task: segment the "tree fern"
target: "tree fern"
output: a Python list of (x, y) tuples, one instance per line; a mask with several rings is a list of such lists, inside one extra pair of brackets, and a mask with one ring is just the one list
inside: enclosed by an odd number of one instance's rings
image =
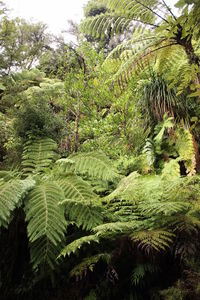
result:
[(24, 149), (22, 159), (22, 164), (23, 170), (25, 174), (35, 173), (39, 173), (43, 171), (44, 171), (44, 169), (49, 167), (56, 157), (57, 144), (52, 140), (48, 138), (35, 138), (37, 139), (27, 141), (24, 147)]
[(6, 182), (2, 180), (0, 180), (0, 225), (7, 227), (10, 222), (11, 217), (14, 210), (19, 204), (21, 204), (22, 200), (27, 192), (34, 186), (35, 182), (31, 179), (19, 180), (21, 179), (12, 179)]
[[(127, 46), (121, 48), (125, 49), (123, 54), (118, 56), (122, 61), (121, 65), (115, 75), (112, 79), (117, 82), (119, 86), (123, 89), (133, 76), (143, 71), (146, 65), (156, 65), (158, 60), (160, 60), (162, 69), (164, 74), (167, 67), (173, 60), (175, 56), (173, 50), (177, 48), (179, 54), (182, 48), (183, 55), (178, 55), (178, 62), (182, 56), (186, 56), (186, 64), (192, 66), (193, 72), (186, 72), (181, 71), (181, 77), (177, 76), (172, 72), (172, 79), (178, 80), (181, 92), (184, 88), (189, 86), (193, 82), (195, 86), (195, 91), (194, 96), (198, 96), (199, 92), (197, 91), (199, 79), (198, 69), (199, 61), (199, 57), (193, 45), (193, 43), (196, 31), (194, 29), (197, 25), (199, 21), (194, 21), (196, 18), (196, 14), (194, 14), (195, 6), (193, 6), (190, 13), (186, 13), (186, 10), (182, 10), (184, 17), (176, 17), (166, 1), (160, 0), (125, 0), (123, 1), (113, 0), (104, 1), (109, 13), (99, 15), (92, 18), (86, 18), (82, 24), (82, 28), (85, 33), (98, 37), (104, 36), (106, 34), (117, 35), (130, 30), (133, 34), (137, 32), (137, 28), (140, 28), (138, 36), (140, 38), (128, 42), (129, 50), (125, 50)], [(155, 37), (149, 40), (146, 46), (142, 43), (146, 40), (146, 30), (151, 30), (151, 35)], [(169, 48), (167, 59), (165, 54)], [(138, 42), (139, 47), (135, 46)], [(123, 39), (126, 39), (125, 34)], [(195, 71), (195, 64), (197, 67)]]
[(31, 191), (25, 203), (26, 219), (28, 223), (27, 232), (28, 230), (28, 235), (31, 245), (31, 259), (35, 268), (39, 264), (47, 264), (51, 266), (51, 267), (55, 264), (55, 260), (59, 252), (59, 247), (63, 244), (67, 224), (64, 215), (64, 207), (57, 205), (64, 197), (63, 192), (56, 183), (52, 182), (48, 182), (37, 186)]

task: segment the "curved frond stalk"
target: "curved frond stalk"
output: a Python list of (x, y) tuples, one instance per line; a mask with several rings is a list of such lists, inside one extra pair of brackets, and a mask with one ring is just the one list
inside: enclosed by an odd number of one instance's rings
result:
[(63, 192), (55, 182), (48, 182), (35, 187), (30, 193), (25, 203), (26, 219), (28, 223), (27, 229), (28, 233), (29, 240), (31, 244), (31, 259), (33, 263), (34, 268), (41, 264), (46, 264), (52, 267), (59, 252), (59, 245), (63, 245), (67, 224), (64, 215), (64, 208), (57, 204), (64, 199)]
[(2, 179), (0, 182), (0, 226), (2, 225), (6, 228), (10, 222), (12, 215), (12, 213), (16, 207), (20, 204), (27, 192), (33, 187), (35, 183), (32, 179), (29, 178), (24, 180), (14, 179), (4, 182)]
[(111, 160), (103, 153), (101, 152), (92, 152), (88, 153), (82, 153), (75, 155), (71, 156), (70, 159), (74, 161), (74, 165), (73, 166), (75, 170), (76, 173), (82, 174), (86, 174), (93, 178), (95, 178), (109, 181), (113, 181), (118, 178), (119, 178), (119, 175), (117, 171), (112, 164)]
[(27, 141), (25, 145), (24, 144), (24, 149), (22, 157), (22, 164), (23, 170), (25, 174), (35, 173), (39, 173), (42, 172), (51, 165), (53, 161), (55, 161), (57, 154), (56, 156), (57, 144), (52, 139), (46, 138), (35, 138), (37, 139)]

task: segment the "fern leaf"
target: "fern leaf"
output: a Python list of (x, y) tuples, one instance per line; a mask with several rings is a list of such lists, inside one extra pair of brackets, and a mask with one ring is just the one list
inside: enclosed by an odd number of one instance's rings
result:
[(27, 192), (34, 186), (35, 182), (31, 179), (27, 178), (29, 179), (22, 180), (16, 179), (9, 180), (8, 182), (4, 182), (2, 179), (0, 182), (0, 225), (7, 227), (8, 223), (9, 224), (12, 213), (17, 206), (24, 197)]
[(151, 252), (149, 251), (155, 250), (159, 252), (162, 250), (166, 250), (164, 249), (169, 248), (171, 243), (172, 243), (172, 239), (174, 236), (174, 234), (170, 232), (159, 229), (157, 230), (146, 230), (133, 233), (135, 234), (130, 235), (131, 240), (136, 243), (141, 250), (143, 250), (149, 254)]
[(57, 181), (58, 184), (64, 192), (65, 198), (68, 199), (79, 201), (91, 201), (97, 199), (97, 195), (93, 193), (91, 186), (85, 181), (80, 178), (80, 177), (73, 175), (62, 178)]
[(79, 249), (85, 244), (91, 244), (92, 242), (99, 243), (99, 239), (97, 235), (95, 234), (93, 235), (85, 236), (78, 239), (67, 245), (62, 251), (59, 256), (59, 257), (69, 255), (72, 253), (74, 253)]
[(95, 203), (91, 201), (85, 201), (79, 202), (76, 200), (67, 200), (69, 199), (62, 201), (61, 204), (64, 205), (69, 221), (71, 221), (75, 222), (78, 227), (82, 226), (83, 229), (88, 230), (92, 229), (94, 227), (99, 225), (103, 223), (104, 213), (103, 208), (97, 203)]
[(172, 178), (175, 178), (180, 177), (180, 168), (179, 164), (177, 160), (173, 160), (173, 159), (168, 162), (164, 164), (164, 167), (162, 171), (162, 179), (166, 180), (169, 179), (167, 180), (172, 180)]
[(176, 142), (176, 148), (179, 155), (179, 160), (181, 160), (185, 162), (185, 166), (187, 170), (187, 174), (190, 175), (195, 175), (196, 173), (196, 167), (195, 152), (193, 139), (192, 135), (188, 129), (180, 128), (177, 132), (177, 136), (178, 138)]
[(91, 152), (89, 153), (82, 153), (75, 155), (71, 156), (70, 159), (74, 161), (74, 165), (75, 171), (76, 172), (80, 174), (87, 174), (91, 177), (109, 181), (112, 181), (119, 177), (119, 175), (117, 171), (112, 164), (111, 160), (103, 153), (101, 152)]
[(64, 199), (63, 193), (56, 183), (52, 182), (48, 182), (37, 186), (31, 191), (25, 204), (26, 218), (28, 225), (27, 229), (29, 238), (31, 245), (32, 263), (33, 261), (34, 268), (36, 268), (38, 264), (48, 264), (52, 266), (59, 252), (58, 245), (62, 244), (65, 235), (66, 229), (67, 224), (64, 215), (64, 208), (57, 204)]
[(124, 222), (118, 222), (106, 223), (98, 226), (94, 228), (93, 229), (97, 236), (104, 238), (108, 238), (117, 236), (118, 235), (124, 235), (132, 232), (142, 227), (143, 227), (144, 224), (139, 221), (134, 220), (136, 221)]
[(137, 181), (137, 179), (140, 175), (136, 172), (133, 172), (126, 177), (122, 179), (115, 190), (109, 195), (104, 199), (108, 201), (109, 201), (121, 195), (123, 195), (123, 198), (126, 193), (127, 192), (131, 189), (132, 190), (134, 186), (134, 185)]
[(96, 264), (101, 260), (105, 261), (108, 264), (111, 258), (111, 255), (107, 253), (102, 253), (83, 259), (83, 261), (72, 269), (70, 272), (70, 277), (76, 277), (76, 280), (81, 280), (83, 276), (87, 276), (86, 275), (88, 271), (88, 270), (92, 272)]
[(48, 138), (37, 138), (33, 140), (30, 140), (25, 144), (23, 153), (22, 158), (22, 164), (23, 170), (25, 174), (33, 173), (38, 173), (42, 172), (46, 168), (48, 168), (55, 159), (56, 157), (57, 144), (52, 140)]
[(158, 271), (158, 269), (155, 265), (147, 263), (145, 264), (140, 264), (134, 269), (132, 274), (131, 277), (131, 281), (134, 286), (136, 286), (141, 285), (147, 273), (150, 274), (154, 273)]

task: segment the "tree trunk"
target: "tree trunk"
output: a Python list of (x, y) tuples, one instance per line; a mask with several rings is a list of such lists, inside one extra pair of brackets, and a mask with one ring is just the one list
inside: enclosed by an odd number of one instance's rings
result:
[(75, 125), (74, 140), (74, 152), (77, 152), (78, 151), (79, 141), (79, 124), (80, 114), (79, 107), (76, 112)]

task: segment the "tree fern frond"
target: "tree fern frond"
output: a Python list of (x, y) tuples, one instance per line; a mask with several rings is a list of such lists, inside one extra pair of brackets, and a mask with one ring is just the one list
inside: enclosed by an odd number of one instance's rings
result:
[(177, 160), (173, 159), (169, 160), (171, 161), (165, 163), (164, 166), (163, 170), (162, 171), (162, 179), (165, 180), (172, 180), (172, 178), (175, 178), (180, 177), (180, 166)]
[(75, 172), (79, 173), (80, 174), (86, 174), (94, 178), (102, 179), (103, 180), (112, 181), (120, 177), (117, 171), (112, 164), (111, 160), (103, 153), (101, 152), (91, 152), (89, 153), (81, 153), (71, 156), (70, 159), (74, 161), (74, 166)]
[(108, 14), (102, 14), (94, 17), (91, 17), (84, 20), (81, 25), (81, 29), (86, 35), (90, 35), (97, 38), (101, 37), (102, 39), (109, 31), (109, 35), (111, 33), (112, 35), (116, 34), (123, 33), (124, 30), (129, 28), (131, 24), (132, 20), (131, 19), (127, 19), (122, 16), (115, 16)]
[(23, 180), (15, 179), (9, 180), (8, 182), (4, 182), (2, 179), (0, 182), (0, 225), (7, 227), (10, 221), (11, 215), (12, 213), (19, 203), (24, 197), (27, 192), (33, 187), (35, 183), (34, 180), (28, 178), (28, 179)]
[(42, 172), (46, 168), (48, 168), (55, 159), (56, 157), (57, 144), (52, 140), (48, 138), (35, 138), (37, 139), (27, 141), (24, 147), (24, 149), (22, 157), (22, 164), (23, 170), (25, 174), (34, 173), (38, 173)]
[(179, 155), (179, 160), (181, 160), (185, 162), (185, 166), (187, 170), (186, 170), (188, 175), (191, 175), (189, 176), (196, 174), (196, 168), (195, 151), (193, 139), (192, 135), (189, 130), (189, 129), (180, 128), (177, 132), (177, 138), (176, 145), (176, 149)]
[(57, 184), (53, 182), (49, 182), (37, 186), (31, 191), (25, 204), (26, 218), (28, 225), (27, 227), (28, 235), (32, 248), (33, 246), (32, 255), (32, 261), (35, 268), (39, 264), (49, 264), (56, 258), (59, 253), (57, 249), (58, 245), (63, 243), (64, 238), (67, 224), (64, 215), (64, 208), (57, 204), (63, 200), (64, 196), (62, 191)]
[(83, 277), (87, 275), (88, 271), (90, 271), (92, 272), (96, 264), (101, 260), (105, 261), (108, 264), (111, 258), (111, 255), (107, 253), (102, 253), (83, 259), (83, 261), (72, 269), (70, 272), (70, 277), (76, 277), (76, 280), (81, 280), (82, 278)]
[(104, 199), (108, 201), (109, 201), (121, 195), (124, 197), (124, 194), (131, 189), (131, 191), (134, 187), (134, 185), (137, 181), (137, 179), (140, 175), (136, 172), (133, 172), (126, 177), (121, 180), (118, 185), (116, 189), (109, 195)]
[(0, 180), (1, 178), (5, 181), (10, 181), (8, 180), (19, 178), (21, 174), (16, 170), (8, 170), (10, 171), (4, 170), (0, 170)]
[(142, 251), (143, 250), (149, 254), (151, 252), (149, 251), (155, 250), (159, 252), (162, 250), (166, 250), (164, 249), (169, 248), (173, 240), (174, 234), (164, 230), (159, 229), (155, 230), (146, 230), (133, 233), (130, 237), (133, 242), (137, 243), (138, 249), (139, 247)]
[(143, 229), (144, 225), (145, 224), (139, 221), (135, 220), (136, 221), (124, 222), (118, 222), (106, 223), (98, 226), (94, 228), (93, 229), (97, 236), (104, 238), (108, 238), (115, 237), (119, 235), (124, 235), (132, 232), (142, 227)]
[(200, 222), (199, 217), (192, 214), (191, 215), (189, 211), (187, 214), (180, 215), (177, 219), (174, 220), (172, 224), (174, 227), (174, 232), (178, 232), (180, 233), (182, 232), (192, 234), (196, 233), (197, 235), (199, 228), (200, 230)]
[(151, 274), (157, 272), (159, 270), (157, 266), (153, 264), (147, 263), (143, 263), (145, 264), (139, 264), (133, 271), (131, 277), (131, 281), (134, 286), (137, 286), (142, 284), (144, 279), (146, 275), (147, 274)]
[(68, 199), (74, 200), (78, 202), (79, 201), (94, 201), (96, 198), (97, 200), (97, 195), (94, 193), (93, 192), (91, 187), (87, 182), (83, 180), (80, 177), (73, 175), (66, 176), (68, 177), (58, 179), (57, 182), (64, 192), (65, 198)]
[(103, 220), (105, 212), (104, 212), (102, 207), (96, 202), (95, 204), (94, 201), (82, 201), (80, 202), (76, 200), (69, 200), (67, 199), (63, 201), (62, 200), (61, 205), (64, 205), (68, 218), (70, 221), (74, 221), (78, 227), (82, 226), (83, 229), (88, 230), (92, 229), (94, 227), (99, 225), (103, 223)]
[(78, 239), (67, 245), (61, 252), (58, 258), (63, 256), (70, 255), (72, 253), (74, 253), (79, 249), (85, 244), (91, 244), (92, 242), (99, 243), (99, 237), (95, 234), (93, 235), (85, 236)]
[(142, 203), (138, 205), (138, 208), (141, 212), (143, 214), (146, 216), (158, 215), (162, 215), (169, 216), (178, 213), (183, 212), (188, 210), (189, 206), (189, 204), (181, 201), (160, 201), (156, 200), (154, 201), (150, 201), (145, 203), (145, 205), (143, 201)]

